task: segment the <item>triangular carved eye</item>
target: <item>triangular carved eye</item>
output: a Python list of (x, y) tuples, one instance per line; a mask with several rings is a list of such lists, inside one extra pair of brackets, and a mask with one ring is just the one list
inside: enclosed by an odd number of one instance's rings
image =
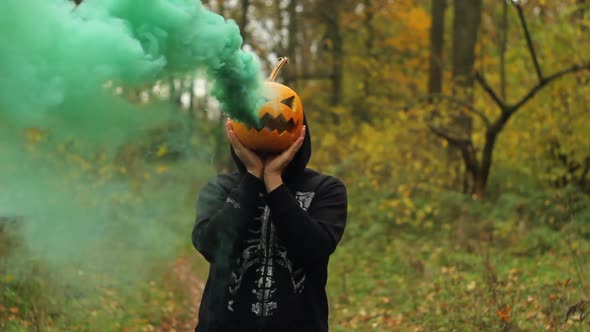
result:
[(291, 96), (291, 97), (285, 99), (280, 102), (290, 108), (294, 107), (293, 106), (293, 104), (295, 97), (296, 96)]

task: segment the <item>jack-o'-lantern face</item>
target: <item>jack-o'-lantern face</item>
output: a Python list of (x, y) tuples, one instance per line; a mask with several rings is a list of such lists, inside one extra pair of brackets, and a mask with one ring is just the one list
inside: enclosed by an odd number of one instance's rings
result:
[(303, 108), (302, 103), (298, 95), (290, 88), (282, 84), (274, 82), (266, 82), (265, 87), (264, 96), (267, 101), (261, 107), (258, 112), (259, 117), (262, 127), (258, 129), (240, 122), (232, 121), (233, 129), (241, 143), (250, 149), (257, 152), (276, 153), (282, 152), (295, 142), (301, 132), (303, 124)]

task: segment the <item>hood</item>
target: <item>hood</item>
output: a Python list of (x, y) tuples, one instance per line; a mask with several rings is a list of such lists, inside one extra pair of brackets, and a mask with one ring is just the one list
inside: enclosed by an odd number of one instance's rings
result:
[[(304, 124), (306, 127), (306, 131), (304, 141), (302, 146), (296, 154), (283, 175), (285, 181), (287, 182), (291, 179), (302, 173), (306, 167), (311, 157), (312, 150), (310, 129), (306, 118), (304, 113)], [(245, 173), (247, 171), (245, 166), (237, 156), (234, 150), (230, 145), (231, 154), (236, 165), (238, 169), (241, 173)]]

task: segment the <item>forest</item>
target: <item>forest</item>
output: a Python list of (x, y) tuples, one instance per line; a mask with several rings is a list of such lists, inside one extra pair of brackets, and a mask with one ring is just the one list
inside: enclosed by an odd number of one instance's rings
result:
[[(590, 331), (590, 240), (590, 1), (586, 0), (240, 0), (202, 0), (204, 7), (236, 25), (242, 40), (241, 50), (258, 58), (262, 72), (269, 73), (282, 56), (289, 59), (276, 80), (296, 90), (302, 101), (312, 137), (313, 153), (309, 167), (341, 179), (348, 191), (348, 219), (343, 238), (329, 261), (330, 331)], [(190, 243), (197, 196), (210, 176), (235, 170), (223, 124), (228, 116), (215, 96), (215, 89), (199, 69), (123, 87), (117, 91), (122, 103), (132, 105), (130, 112), (144, 112), (150, 129), (127, 139), (98, 139), (105, 126), (91, 136), (101, 145), (85, 145), (83, 138), (93, 134), (80, 124), (77, 132), (58, 121), (19, 129), (0, 124), (3, 156), (0, 203), (0, 331), (193, 331), (209, 265)], [(0, 45), (12, 40), (0, 13)], [(0, 91), (0, 121), (10, 117), (1, 111), (11, 101)], [(82, 10), (94, 0), (78, 0), (67, 5)], [(45, 214), (34, 227), (26, 218)], [(0, 81), (0, 90), (13, 91), (8, 82)], [(12, 167), (23, 160), (36, 167)], [(93, 125), (104, 118), (97, 116), (88, 122)], [(27, 202), (14, 198), (26, 192)]]

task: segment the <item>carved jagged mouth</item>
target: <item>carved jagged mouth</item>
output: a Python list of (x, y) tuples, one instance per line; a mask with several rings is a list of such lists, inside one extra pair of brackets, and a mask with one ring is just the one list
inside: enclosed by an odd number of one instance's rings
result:
[(286, 131), (289, 131), (294, 128), (298, 124), (292, 119), (286, 120), (282, 113), (278, 117), (274, 117), (269, 113), (265, 113), (260, 120), (264, 128), (260, 128), (259, 131), (265, 128), (271, 131), (277, 130), (280, 134)]

